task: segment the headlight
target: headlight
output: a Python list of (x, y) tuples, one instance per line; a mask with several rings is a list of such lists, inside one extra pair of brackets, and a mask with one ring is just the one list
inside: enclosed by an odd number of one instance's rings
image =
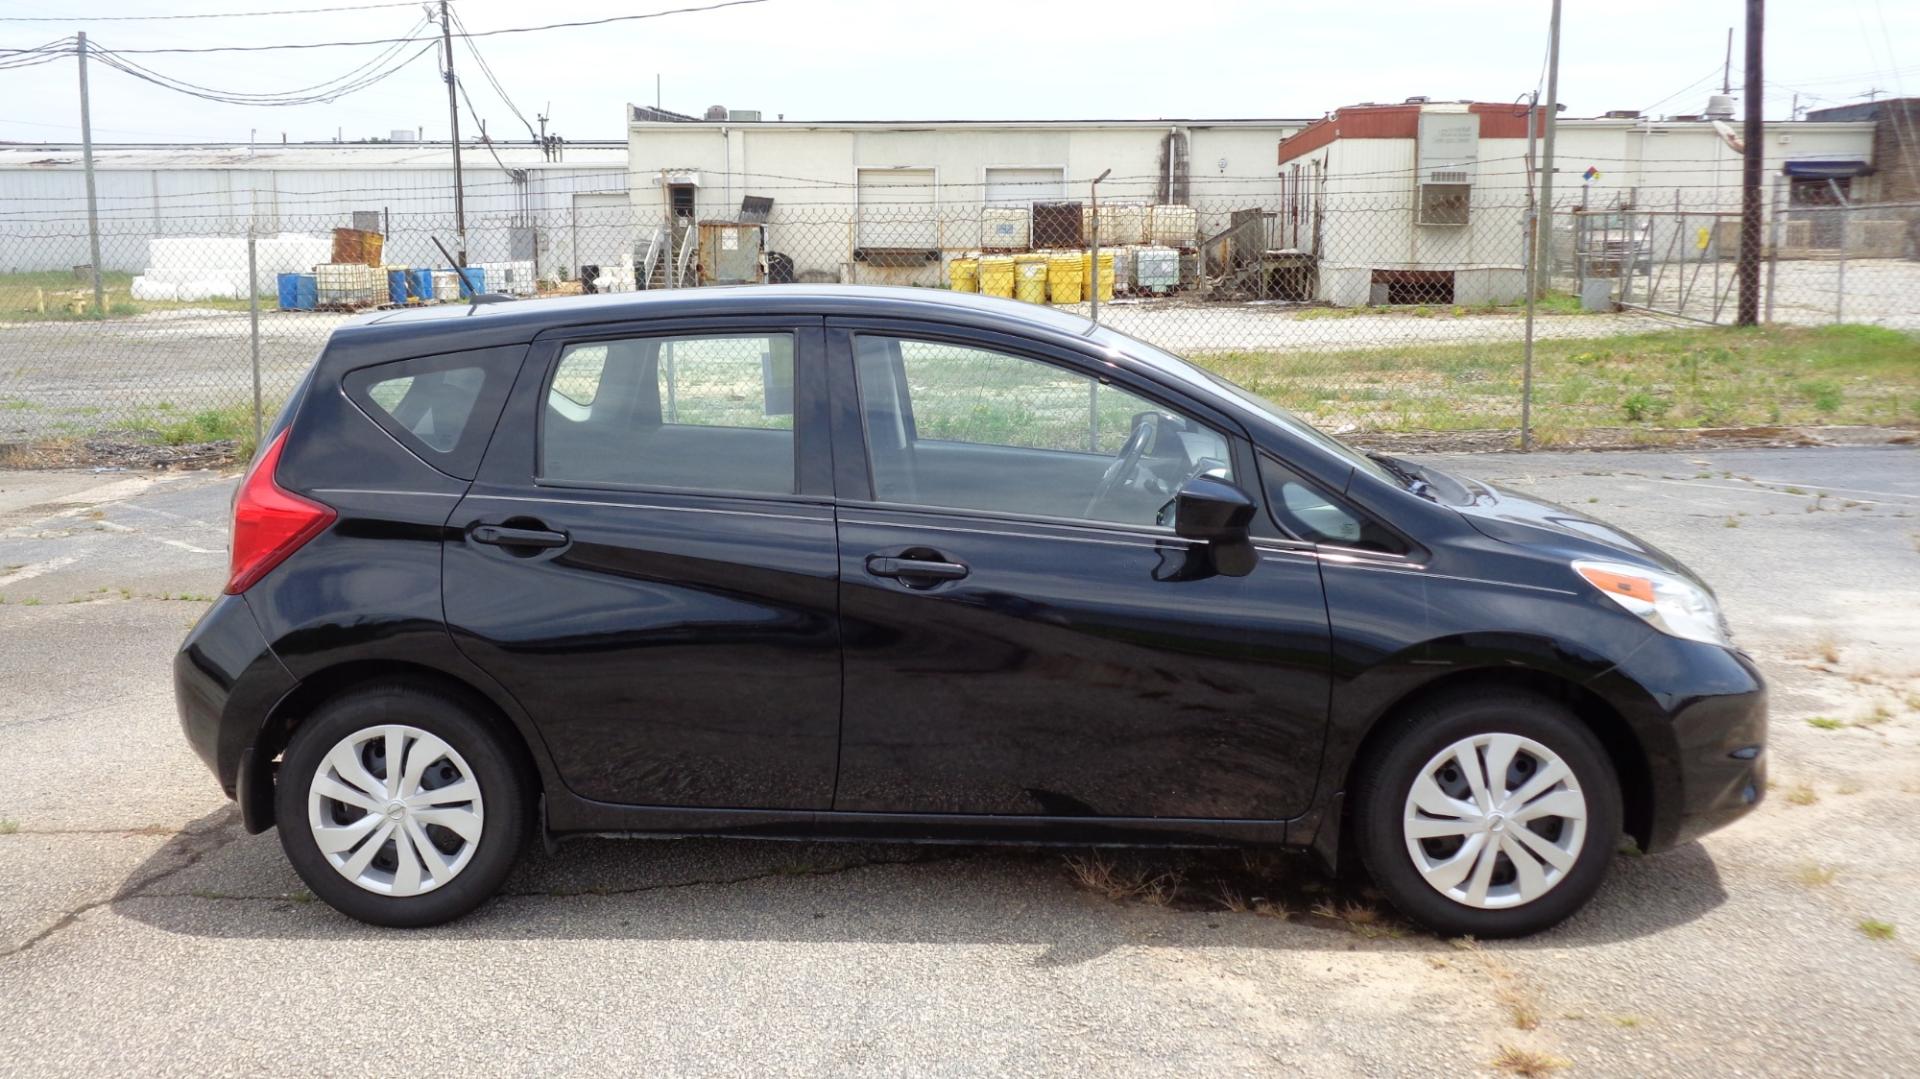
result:
[(1675, 637), (1731, 647), (1732, 643), (1716, 603), (1707, 591), (1684, 578), (1634, 565), (1591, 561), (1576, 561), (1571, 565), (1582, 578), (1613, 600), (1657, 629)]

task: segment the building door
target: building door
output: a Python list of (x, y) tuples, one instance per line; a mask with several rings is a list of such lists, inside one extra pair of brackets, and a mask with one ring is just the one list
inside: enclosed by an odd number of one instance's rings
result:
[(985, 172), (985, 203), (991, 206), (1013, 206), (1024, 207), (1035, 201), (1056, 201), (1065, 197), (1064, 174), (1061, 168), (987, 168)]
[(877, 249), (931, 249), (938, 246), (938, 228), (935, 213), (935, 172), (931, 169), (860, 169), (858, 173), (858, 247)]

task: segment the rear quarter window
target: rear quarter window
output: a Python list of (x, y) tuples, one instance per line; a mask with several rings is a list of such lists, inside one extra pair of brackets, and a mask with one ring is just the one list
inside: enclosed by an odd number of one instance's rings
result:
[(440, 471), (465, 479), (473, 479), (526, 346), (509, 346), (401, 360), (350, 371), (343, 381), (346, 393), (367, 416), (417, 456)]

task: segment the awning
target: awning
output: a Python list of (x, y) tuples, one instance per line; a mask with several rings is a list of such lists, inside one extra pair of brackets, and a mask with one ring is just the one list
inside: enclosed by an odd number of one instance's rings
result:
[(1823, 160), (1796, 160), (1784, 162), (1782, 170), (1783, 174), (1790, 177), (1809, 179), (1835, 179), (1868, 175), (1874, 171), (1869, 162), (1858, 160), (1827, 159)]

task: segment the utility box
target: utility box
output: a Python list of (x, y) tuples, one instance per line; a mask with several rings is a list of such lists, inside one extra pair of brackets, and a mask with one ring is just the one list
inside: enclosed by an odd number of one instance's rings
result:
[(765, 245), (765, 224), (718, 221), (703, 221), (698, 224), (697, 279), (699, 285), (762, 283), (766, 280)]

